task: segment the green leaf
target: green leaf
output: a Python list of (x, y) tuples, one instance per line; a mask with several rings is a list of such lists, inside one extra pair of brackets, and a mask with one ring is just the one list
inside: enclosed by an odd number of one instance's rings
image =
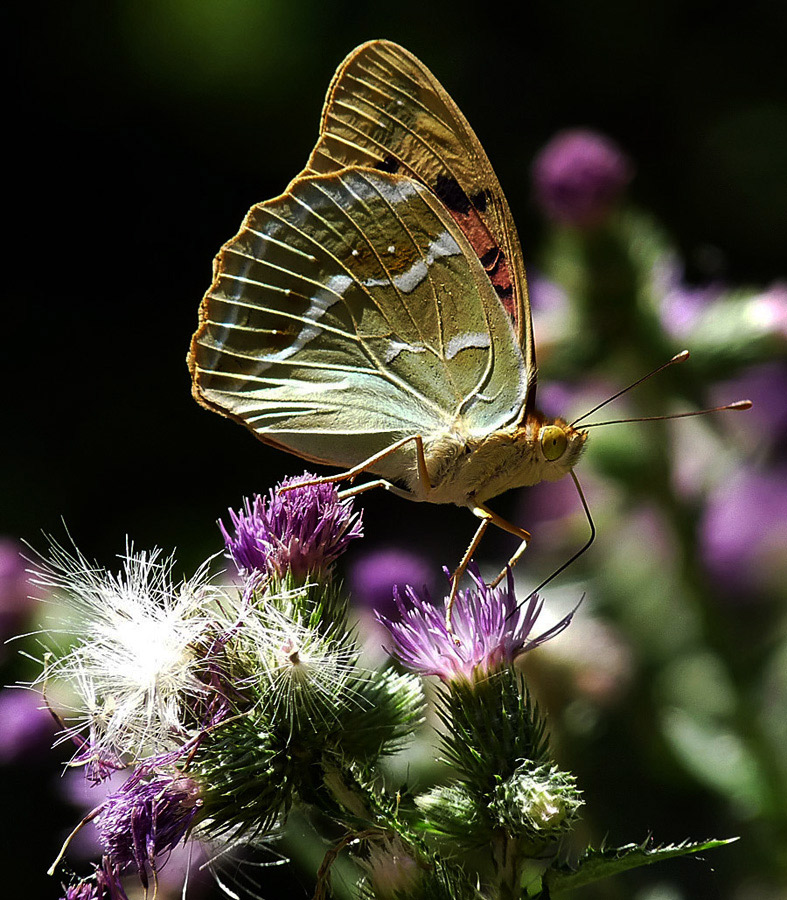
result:
[(738, 837), (727, 839), (715, 839), (699, 842), (684, 841), (676, 845), (669, 845), (647, 848), (648, 840), (640, 844), (630, 844), (617, 848), (587, 849), (575, 868), (566, 866), (552, 868), (544, 874), (543, 881), (551, 896), (603, 879), (627, 870), (681, 856), (693, 854), (729, 844), (738, 840)]

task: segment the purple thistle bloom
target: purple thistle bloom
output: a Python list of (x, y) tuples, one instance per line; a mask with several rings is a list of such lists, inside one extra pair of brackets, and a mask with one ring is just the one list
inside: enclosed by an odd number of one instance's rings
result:
[(104, 893), (95, 882), (80, 881), (81, 882), (66, 889), (64, 894), (62, 900), (103, 900)]
[(700, 319), (712, 305), (720, 300), (724, 293), (724, 286), (718, 282), (704, 285), (690, 285), (685, 280), (684, 266), (673, 254), (667, 254), (656, 263), (653, 272), (653, 288), (660, 298), (660, 307), (659, 314), (663, 328), (671, 336), (677, 339), (684, 339), (691, 333)]
[(129, 900), (122, 885), (117, 867), (112, 865), (105, 859), (101, 867), (96, 869), (95, 873), (90, 878), (84, 879), (65, 890), (62, 900)]
[(729, 401), (729, 397), (744, 397), (752, 400), (753, 406), (747, 413), (742, 422), (733, 415), (731, 424), (749, 445), (759, 446), (778, 451), (787, 442), (787, 359), (778, 359), (757, 365), (743, 371), (731, 380), (714, 385), (711, 394), (712, 405), (721, 405)]
[(457, 592), (451, 619), (453, 633), (447, 629), (445, 619), (446, 600), (443, 610), (420, 598), (409, 585), (404, 592), (410, 606), (405, 605), (399, 591), (395, 589), (395, 598), (402, 621), (392, 621), (378, 614), (378, 618), (390, 633), (394, 644), (388, 651), (409, 669), (422, 675), (437, 675), (446, 683), (458, 680), (471, 681), (483, 679), (494, 671), (511, 665), (519, 655), (538, 646), (563, 631), (571, 622), (573, 611), (549, 630), (534, 638), (529, 637), (543, 606), (543, 600), (534, 593), (519, 606), (514, 593), (513, 576), (509, 570), (505, 587), (491, 588), (484, 583), (476, 569), (470, 573), (477, 587)]
[(551, 139), (540, 152), (533, 163), (532, 174), (536, 200), (545, 214), (556, 222), (582, 227), (591, 226), (602, 222), (633, 176), (633, 166), (630, 160), (612, 140), (602, 134), (588, 130), (564, 130)]
[(309, 573), (322, 573), (344, 552), (350, 540), (362, 536), (362, 513), (354, 513), (352, 500), (340, 500), (334, 484), (312, 485), (282, 493), (279, 488), (312, 479), (311, 474), (285, 479), (265, 498), (256, 494), (252, 502), (245, 498), (243, 511), (229, 510), (234, 533), (230, 534), (223, 523), (219, 523), (229, 553), (241, 572), (246, 575), (263, 574), (282, 576), (289, 570), (296, 578), (303, 578)]
[(199, 784), (186, 776), (156, 775), (149, 777), (146, 770), (140, 768), (119, 789), (108, 796), (96, 820), (96, 826), (108, 859), (122, 871), (135, 868), (144, 886), (148, 884), (148, 871), (156, 871), (164, 863), (157, 863), (157, 858), (172, 851), (178, 843), (185, 838), (202, 803)]
[[(104, 781), (96, 782), (81, 768), (68, 767), (58, 783), (59, 795), (67, 802), (78, 808), (80, 818), (94, 816), (97, 810), (101, 808), (107, 796), (119, 789), (129, 775), (128, 771), (116, 772)], [(71, 856), (83, 860), (93, 859), (103, 854), (103, 850), (96, 827), (78, 829), (68, 845), (68, 851)]]

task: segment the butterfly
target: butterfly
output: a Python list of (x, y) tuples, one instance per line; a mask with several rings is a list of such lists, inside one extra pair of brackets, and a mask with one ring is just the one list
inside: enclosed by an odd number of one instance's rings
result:
[(531, 535), (492, 511), (486, 502), (510, 489), (559, 479), (572, 471), (586, 444), (587, 432), (560, 418), (548, 418), (536, 409), (537, 366), (523, 258), (511, 212), (487, 156), (462, 113), (430, 71), (413, 54), (391, 42), (376, 39), (353, 50), (334, 74), (323, 108), (319, 138), (305, 167), (280, 196), (252, 206), (238, 234), (223, 246), (215, 260), (213, 282), (203, 300), (188, 359), (195, 398), (207, 408), (243, 423), (261, 440), (313, 462), (343, 468), (345, 472), (320, 480), (341, 481), (368, 471), (377, 479), (345, 491), (344, 495), (379, 486), (407, 499), (468, 507), (481, 521), (454, 575), (451, 594), (490, 523), (520, 538), (513, 566)]

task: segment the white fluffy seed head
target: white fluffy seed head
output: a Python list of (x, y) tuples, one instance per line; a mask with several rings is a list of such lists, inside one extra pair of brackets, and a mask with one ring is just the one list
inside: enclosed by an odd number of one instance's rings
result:
[(341, 641), (317, 628), (304, 625), (296, 614), (289, 611), (291, 607), (285, 598), (267, 598), (261, 604), (248, 605), (239, 615), (238, 646), (241, 662), (239, 667), (245, 674), (245, 681), (258, 683), (266, 703), (270, 703), (275, 717), (282, 716), (291, 721), (302, 715), (324, 717), (341, 700), (350, 679), (357, 674), (355, 664), (357, 654), (354, 645), (346, 640)]
[(207, 664), (205, 649), (216, 630), (215, 589), (210, 584), (205, 563), (191, 579), (178, 583), (173, 579), (174, 557), (163, 557), (161, 551), (137, 552), (128, 547), (119, 573), (113, 573), (89, 561), (78, 551), (70, 552), (53, 543), (49, 557), (38, 568), (33, 581), (52, 592), (53, 599), (64, 602), (74, 612), (74, 646), (41, 677), (68, 682), (75, 699), (64, 717), (68, 727), (62, 739), (79, 733), (88, 738), (96, 753), (136, 759), (174, 747), (188, 730), (187, 702), (205, 695), (205, 688), (199, 676)]

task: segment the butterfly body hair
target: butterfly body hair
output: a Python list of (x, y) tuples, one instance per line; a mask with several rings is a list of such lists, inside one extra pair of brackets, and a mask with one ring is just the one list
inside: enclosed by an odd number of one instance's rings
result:
[[(517, 487), (526, 487), (545, 481), (559, 481), (576, 465), (584, 449), (587, 432), (572, 428), (561, 418), (550, 419), (535, 411), (521, 424), (498, 430), (479, 437), (463, 436), (457, 431), (444, 432), (425, 441), (424, 453), (430, 484), (422, 485), (416, 467), (409, 473), (409, 486), (416, 500), (473, 507)], [(558, 426), (566, 435), (566, 449), (558, 459), (548, 459), (544, 453), (541, 436), (545, 426)]]

